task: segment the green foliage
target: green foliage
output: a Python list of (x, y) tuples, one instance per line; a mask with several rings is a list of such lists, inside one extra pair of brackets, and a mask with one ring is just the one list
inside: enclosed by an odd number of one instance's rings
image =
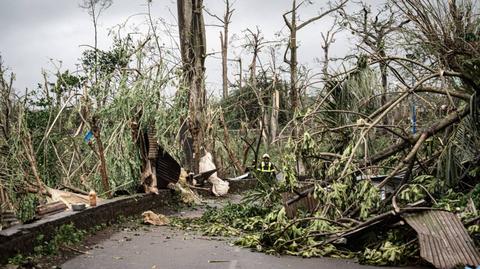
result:
[(21, 265), (25, 264), (32, 263), (34, 258), (30, 256), (25, 256), (21, 254), (18, 254), (8, 259), (8, 264), (17, 265)]
[(473, 239), (477, 247), (480, 246), (480, 225), (472, 225), (467, 228), (468, 232)]
[(380, 200), (379, 190), (368, 180), (364, 180), (355, 184), (352, 180), (347, 178), (348, 179), (339, 180), (334, 182), (329, 185), (324, 187), (319, 184), (315, 184), (314, 197), (320, 201), (325, 209), (323, 211), (320, 207), (320, 212), (323, 212), (323, 216), (331, 219), (335, 219), (342, 216), (340, 214), (353, 204), (359, 205), (360, 212), (359, 219), (365, 219), (369, 217), (371, 211), (378, 208)]
[(84, 67), (89, 71), (95, 71), (99, 72), (100, 76), (108, 76), (118, 69), (126, 67), (130, 61), (128, 57), (129, 53), (129, 49), (131, 49), (131, 39), (129, 35), (126, 39), (115, 38), (113, 42), (113, 48), (108, 51), (96, 50), (92, 49), (84, 51), (81, 59)]
[(237, 236), (240, 234), (240, 230), (223, 224), (218, 223), (215, 223), (211, 224), (203, 230), (203, 235), (209, 236), (222, 237), (228, 237)]
[(36, 239), (37, 242), (35, 248), (34, 246), (34, 251), (36, 255), (46, 256), (53, 255), (57, 254), (60, 249), (64, 246), (72, 246), (82, 242), (86, 232), (82, 230), (77, 229), (73, 224), (65, 224), (56, 229), (54, 237), (50, 241), (45, 241), (44, 235), (39, 235)]
[(247, 192), (242, 199), (242, 202), (247, 203), (258, 203), (262, 207), (268, 207), (278, 203), (281, 199), (280, 194), (281, 190), (280, 186), (276, 183), (276, 179), (273, 175), (256, 171), (255, 170), (254, 176), (257, 180), (257, 184), (254, 189), (247, 191)]
[(173, 219), (172, 225), (183, 228), (198, 229), (205, 235), (212, 236), (221, 236), (225, 237), (238, 236), (242, 234), (252, 232), (261, 229), (263, 222), (263, 217), (270, 211), (266, 208), (251, 204), (237, 204), (229, 203), (220, 209), (216, 208), (208, 208), (201, 218), (192, 220), (180, 219)]
[(29, 193), (20, 198), (18, 211), (17, 215), (18, 219), (25, 223), (34, 219), (36, 212), (36, 208), (39, 204), (39, 200), (37, 196), (35, 194), (31, 194)]
[(357, 202), (360, 206), (360, 219), (366, 219), (370, 217), (370, 213), (372, 209), (377, 209), (380, 204), (380, 193), (378, 188), (373, 185), (371, 181), (367, 180), (364, 180), (357, 185), (356, 184), (355, 194)]
[[(281, 160), (282, 169), (283, 177), (283, 181), (281, 182), (280, 189), (285, 192), (286, 191), (293, 191), (294, 188), (298, 187), (297, 176), (296, 170), (298, 151), (294, 142), (290, 138), (287, 143), (282, 154), (283, 158)], [(303, 137), (307, 137), (303, 140), (308, 140), (308, 134)], [(310, 142), (305, 142), (308, 143)]]
[(262, 251), (262, 247), (260, 241), (260, 236), (262, 236), (258, 233), (254, 233), (256, 234), (248, 234), (242, 237), (238, 238), (235, 242), (236, 245), (242, 246), (248, 248), (255, 249), (258, 251)]
[(479, 132), (475, 122), (473, 116), (468, 116), (460, 122), (453, 131), (441, 153), (439, 160), (437, 163), (436, 176), (444, 180), (446, 185), (447, 186), (453, 188), (458, 184), (458, 181), (464, 173), (474, 178), (478, 169), (478, 156), (480, 156), (480, 135), (473, 135)]
[(263, 116), (261, 113), (261, 107), (258, 98), (261, 98), (261, 102), (265, 105), (266, 108), (272, 107), (272, 95), (275, 90), (279, 90), (280, 97), (279, 126), (283, 126), (291, 116), (289, 116), (287, 100), (286, 96), (288, 87), (285, 81), (277, 81), (274, 83), (273, 78), (269, 77), (264, 73), (257, 77), (256, 94), (254, 88), (250, 85), (244, 86), (240, 89), (235, 89), (230, 92), (228, 98), (221, 100), (220, 104), (225, 112), (225, 120), (229, 129), (239, 129), (242, 122), (254, 123), (250, 128), (259, 127), (256, 120)]
[(368, 263), (368, 264), (384, 266), (389, 265), (397, 265), (404, 259), (405, 255), (404, 256), (405, 247), (400, 245), (396, 245), (390, 241), (386, 241), (377, 249), (372, 249), (366, 248), (360, 261), (364, 263)]
[(413, 259), (418, 253), (418, 245), (412, 241), (412, 234), (409, 230), (401, 229), (391, 229), (383, 236), (379, 237), (380, 241), (371, 246), (366, 246), (366, 247), (359, 257), (359, 261), (364, 264), (385, 266), (390, 265), (405, 265), (408, 261)]
[(438, 192), (444, 190), (444, 182), (433, 176), (427, 175), (423, 175), (417, 177), (409, 184), (407, 188), (405, 188), (400, 192), (399, 197), (403, 200), (409, 203), (418, 201), (424, 198), (428, 195), (433, 195)]
[[(200, 219), (200, 222), (207, 223), (215, 223), (223, 225), (229, 227), (231, 233), (235, 228), (235, 236), (243, 232), (255, 231), (261, 228), (263, 216), (269, 211), (265, 208), (261, 207), (251, 204), (236, 204), (228, 203), (224, 208), (220, 209), (208, 209)], [(209, 233), (212, 235), (215, 233)]]

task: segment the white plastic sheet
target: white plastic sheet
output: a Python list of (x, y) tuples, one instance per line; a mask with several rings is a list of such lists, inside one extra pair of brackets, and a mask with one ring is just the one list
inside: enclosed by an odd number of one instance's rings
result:
[[(216, 172), (215, 171), (208, 179), (209, 181), (212, 185), (212, 192), (217, 196), (223, 196), (227, 194), (229, 189), (229, 183), (219, 178)], [(201, 173), (212, 170), (216, 169), (216, 167), (213, 161), (213, 158), (210, 152), (207, 151), (205, 155), (200, 159), (199, 168), (199, 172)]]

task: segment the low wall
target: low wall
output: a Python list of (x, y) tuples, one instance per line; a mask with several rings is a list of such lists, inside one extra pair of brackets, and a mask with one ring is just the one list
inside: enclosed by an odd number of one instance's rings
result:
[(86, 209), (82, 211), (68, 211), (45, 217), (31, 224), (19, 225), (0, 231), (0, 264), (5, 264), (9, 258), (14, 256), (19, 253), (28, 253), (33, 251), (38, 235), (42, 234), (46, 240), (50, 240), (53, 236), (57, 228), (63, 225), (72, 223), (79, 229), (87, 229), (103, 223), (114, 222), (121, 216), (129, 216), (139, 214), (147, 210), (164, 210), (175, 203), (174, 195), (171, 190), (160, 190), (159, 195), (137, 195), (112, 199), (99, 204), (95, 207)]

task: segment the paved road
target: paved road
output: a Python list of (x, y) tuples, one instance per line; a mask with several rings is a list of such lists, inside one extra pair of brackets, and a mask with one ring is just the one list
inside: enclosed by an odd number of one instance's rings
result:
[(95, 268), (100, 269), (143, 269), (180, 269), (184, 268), (199, 269), (209, 268), (242, 269), (251, 269), (315, 268), (334, 269), (365, 268), (379, 268), (368, 266), (362, 266), (350, 261), (322, 258), (303, 259), (298, 257), (286, 256), (281, 257), (271, 256), (230, 245), (228, 242), (200, 236), (167, 227), (149, 227), (148, 229), (142, 228), (138, 230), (126, 229), (112, 235), (112, 237), (92, 247), (88, 254), (78, 256), (64, 263), (60, 268), (69, 269), (91, 269)]

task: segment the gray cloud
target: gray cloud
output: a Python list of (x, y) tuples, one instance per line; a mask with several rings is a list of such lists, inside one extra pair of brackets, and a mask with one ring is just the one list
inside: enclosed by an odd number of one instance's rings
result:
[[(37, 1), (33, 0), (0, 1), (0, 52), (4, 61), (17, 75), (16, 89), (33, 88), (41, 79), (41, 68), (52, 69), (51, 59), (61, 60), (64, 68), (73, 69), (83, 49), (80, 45), (85, 44), (93, 44), (93, 31), (90, 19), (86, 11), (79, 7), (80, 1), (50, 0)], [(231, 33), (241, 37), (243, 29), (259, 27), (267, 40), (276, 39), (275, 34), (285, 28), (282, 16), (291, 6), (291, 2), (287, 0), (237, 0), (234, 7), (236, 10), (233, 16), (231, 28)], [(102, 15), (100, 22), (99, 41), (100, 47), (105, 49), (109, 47), (111, 39), (108, 35), (108, 30), (133, 15), (146, 12), (146, 2), (142, 0), (133, 1), (123, 0), (114, 0), (114, 4)], [(299, 50), (300, 61), (315, 66), (314, 58), (321, 57), (320, 33), (329, 29), (333, 19), (327, 18), (304, 29), (298, 34), (301, 46)], [(157, 18), (162, 18), (172, 24), (176, 23), (172, 14), (176, 12), (175, 0), (153, 0), (152, 15)], [(208, 86), (218, 89), (220, 80), (220, 61), (213, 57), (207, 60)], [(207, 31), (208, 51), (219, 51), (219, 28), (208, 27)], [(317, 14), (325, 4), (324, 0), (317, 3), (303, 7), (299, 12), (301, 19), (306, 19)], [(224, 8), (223, 0), (204, 0), (206, 7), (216, 14), (221, 14)], [(351, 47), (345, 36), (339, 36), (337, 43), (333, 48), (332, 54), (341, 54), (347, 51), (346, 47)], [(143, 15), (132, 16), (129, 22), (140, 25), (145, 19)], [(215, 23), (214, 19), (205, 14), (207, 23)], [(230, 57), (241, 54), (239, 50), (231, 53)], [(240, 47), (242, 40), (233, 43)], [(247, 60), (249, 55), (243, 55)]]

